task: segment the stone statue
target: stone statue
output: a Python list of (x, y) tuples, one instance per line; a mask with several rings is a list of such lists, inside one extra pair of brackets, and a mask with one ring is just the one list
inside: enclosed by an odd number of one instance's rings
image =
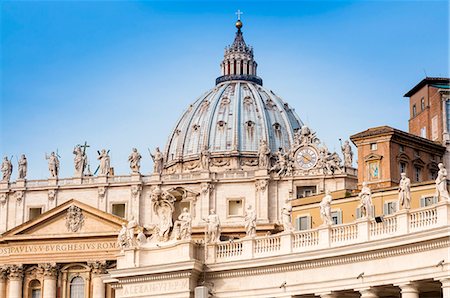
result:
[(409, 178), (407, 178), (405, 173), (401, 173), (401, 179), (400, 179), (398, 191), (399, 191), (398, 204), (398, 210), (405, 209), (410, 209), (410, 203), (411, 199), (410, 188), (411, 183)]
[(255, 237), (256, 235), (256, 224), (257, 216), (255, 211), (250, 204), (247, 209), (247, 211), (245, 215), (245, 222), (246, 236), (249, 237)]
[(289, 232), (293, 230), (292, 222), (291, 217), (292, 211), (292, 207), (288, 200), (285, 200), (285, 202), (283, 206), (281, 211), (282, 219), (283, 226), (284, 232)]
[(157, 188), (153, 190), (151, 196), (153, 208), (154, 213), (156, 214), (159, 220), (155, 228), (155, 236), (158, 241), (168, 241), (170, 232), (173, 225), (172, 215), (174, 210), (174, 204), (175, 198), (169, 194), (163, 192)]
[(436, 198), (437, 196), (439, 202), (443, 201), (447, 201), (450, 200), (450, 199), (447, 187), (447, 171), (444, 166), (442, 162), (438, 164), (439, 169), (436, 180), (435, 179), (436, 187)]
[(331, 213), (331, 206), (332, 198), (331, 194), (329, 190), (328, 191), (327, 189), (326, 194), (320, 203), (320, 216), (323, 222), (324, 227), (325, 226), (332, 225), (333, 223)]
[(260, 142), (259, 150), (258, 154), (259, 158), (259, 168), (263, 169), (267, 169), (269, 166), (269, 161), (270, 149), (268, 146), (267, 141), (262, 139)]
[(10, 160), (7, 159), (9, 158), (5, 156), (3, 161), (1, 165), (2, 179), (2, 181), (7, 182), (9, 182), (12, 172), (13, 168), (12, 164)]
[(87, 162), (87, 158), (85, 154), (82, 150), (80, 145), (78, 145), (74, 148), (73, 153), (75, 156), (74, 158), (75, 174), (76, 177), (82, 177), (84, 173), (84, 170), (86, 166)]
[(272, 171), (277, 171), (277, 176), (287, 175), (291, 173), (292, 173), (292, 166), (289, 152), (284, 152), (283, 148), (279, 148), (279, 149), (276, 153), (276, 164), (269, 170)]
[(122, 226), (121, 230), (119, 232), (117, 240), (118, 247), (123, 251), (125, 247), (126, 248), (129, 247), (129, 243), (131, 243), (131, 242), (128, 238), (128, 234), (127, 227), (125, 223), (123, 223)]
[(209, 169), (210, 161), (210, 155), (211, 155), (209, 151), (208, 146), (205, 145), (203, 150), (201, 152), (201, 159), (200, 157), (202, 169), (207, 170)]
[(182, 213), (178, 216), (178, 219), (175, 223), (176, 228), (177, 226), (178, 231), (176, 237), (177, 240), (187, 240), (191, 239), (192, 229), (192, 218), (188, 210), (188, 208), (183, 208), (183, 209)]
[(163, 169), (163, 155), (160, 151), (159, 147), (156, 147), (156, 150), (154, 155), (152, 154), (150, 154), (153, 160), (154, 164), (154, 173), (157, 174), (161, 174)]
[(352, 149), (348, 140), (347, 139), (341, 147), (342, 152), (344, 157), (344, 166), (347, 167), (352, 167), (353, 155)]
[(132, 171), (132, 173), (139, 173), (140, 169), (140, 161), (142, 157), (139, 153), (135, 147), (134, 149), (133, 147), (132, 152), (128, 158), (128, 160), (130, 163), (130, 168)]
[(25, 155), (23, 153), (18, 161), (18, 178), (21, 179), (25, 179), (25, 178), (27, 174), (27, 159)]
[(135, 242), (134, 236), (135, 230), (135, 229), (138, 225), (137, 221), (135, 219), (133, 215), (130, 220), (128, 222), (126, 226), (127, 230), (127, 241), (129, 242), (128, 245), (130, 247), (134, 246)]
[(51, 152), (50, 156), (45, 156), (48, 161), (48, 166), (51, 178), (56, 178), (58, 177), (59, 169), (59, 160), (55, 153), (56, 152)]
[(212, 210), (211, 208), (210, 213), (205, 221), (206, 221), (207, 225), (207, 242), (210, 243), (215, 243), (219, 241), (220, 241), (220, 220), (218, 216), (213, 209)]
[(147, 241), (147, 237), (146, 237), (144, 232), (144, 228), (140, 227), (139, 226), (139, 231), (136, 238), (137, 246), (139, 247), (146, 243)]
[(105, 176), (109, 174), (110, 166), (110, 157), (108, 153), (105, 149), (102, 149), (97, 159), (100, 160), (99, 171), (99, 176)]
[(360, 203), (359, 208), (360, 208), (361, 218), (371, 218), (373, 217), (372, 210), (372, 205), (373, 207), (372, 200), (372, 195), (371, 190), (368, 186), (367, 182), (363, 182), (361, 192), (357, 195), (360, 199)]

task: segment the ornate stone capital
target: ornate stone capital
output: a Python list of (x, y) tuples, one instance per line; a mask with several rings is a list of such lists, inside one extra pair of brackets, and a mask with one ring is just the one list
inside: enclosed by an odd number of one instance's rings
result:
[(24, 191), (16, 191), (14, 195), (15, 198), (18, 204), (20, 204), (22, 202), (24, 195)]
[(56, 278), (56, 277), (58, 273), (58, 265), (57, 267), (56, 263), (42, 263), (44, 264), (39, 264), (39, 268), (43, 271), (42, 272), (44, 279), (49, 278), (47, 279), (51, 279)]
[(1, 193), (0, 196), (0, 203), (1, 205), (5, 205), (7, 201), (8, 197), (8, 194), (6, 193)]
[(98, 187), (98, 197), (101, 201), (102, 200), (105, 198), (107, 189), (106, 186), (102, 186)]
[(24, 274), (23, 273), (23, 265), (12, 265), (10, 266), (9, 267), (8, 274), (8, 278), (11, 279), (22, 279)]
[(135, 185), (132, 185), (131, 188), (131, 194), (132, 198), (138, 198), (140, 195), (142, 188), (143, 187), (139, 184)]
[(9, 270), (8, 266), (4, 265), (3, 265), (1, 266), (0, 267), (0, 282), (4, 280), (8, 277), (8, 270)]
[(87, 264), (91, 267), (92, 273), (97, 275), (101, 274), (105, 274), (106, 272), (106, 261), (92, 261), (94, 262), (90, 262)]
[(266, 190), (268, 183), (268, 181), (266, 180), (257, 180), (255, 183), (255, 187), (257, 191), (261, 191), (262, 192)]

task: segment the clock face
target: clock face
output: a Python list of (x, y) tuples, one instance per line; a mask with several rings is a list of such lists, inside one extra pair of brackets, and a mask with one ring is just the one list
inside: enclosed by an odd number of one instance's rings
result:
[(295, 157), (296, 161), (301, 169), (306, 170), (313, 168), (316, 164), (318, 160), (318, 155), (316, 150), (311, 147), (303, 147), (298, 150)]

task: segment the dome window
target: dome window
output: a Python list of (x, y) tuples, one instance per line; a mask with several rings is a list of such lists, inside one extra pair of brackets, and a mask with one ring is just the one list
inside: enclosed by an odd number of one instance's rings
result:
[(253, 121), (248, 121), (245, 123), (248, 128), (253, 128), (255, 124)]
[(245, 96), (244, 101), (243, 101), (245, 105), (252, 105), (253, 103), (253, 101), (251, 97), (249, 96)]
[(193, 125), (193, 130), (196, 131), (198, 131), (200, 127), (200, 125), (196, 124)]
[(224, 128), (226, 124), (226, 122), (222, 120), (221, 120), (217, 122), (218, 127), (220, 128)]

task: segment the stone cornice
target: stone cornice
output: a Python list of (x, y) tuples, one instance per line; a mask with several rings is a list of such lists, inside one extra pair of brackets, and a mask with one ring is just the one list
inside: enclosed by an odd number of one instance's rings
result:
[(213, 267), (210, 266), (207, 272), (207, 278), (210, 279), (222, 278), (239, 277), (251, 275), (255, 275), (293, 271), (338, 265), (342, 265), (364, 261), (368, 261), (390, 257), (427, 251), (446, 247), (450, 247), (450, 238), (446, 237), (440, 239), (427, 241), (405, 245), (398, 247), (380, 249), (367, 252), (363, 252), (347, 255), (323, 258), (319, 259), (302, 261), (262, 267), (257, 267), (249, 269), (242, 269), (242, 268), (224, 271), (221, 271), (219, 264)]

